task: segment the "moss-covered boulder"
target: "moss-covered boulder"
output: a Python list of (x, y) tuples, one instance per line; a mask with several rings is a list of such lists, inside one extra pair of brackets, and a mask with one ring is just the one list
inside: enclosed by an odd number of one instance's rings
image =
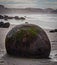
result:
[(9, 55), (17, 56), (26, 57), (39, 58), (48, 58), (51, 50), (51, 47), (50, 42), (46, 34), (43, 29), (42, 30), (39, 26), (32, 24), (21, 24), (23, 25), (18, 25), (8, 32), (8, 33), (5, 40), (5, 44), (6, 50)]

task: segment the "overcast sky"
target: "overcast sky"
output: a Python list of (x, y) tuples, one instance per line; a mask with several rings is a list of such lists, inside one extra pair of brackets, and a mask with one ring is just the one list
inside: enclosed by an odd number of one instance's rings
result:
[(32, 7), (36, 8), (34, 7), (39, 8), (53, 8), (57, 9), (57, 0), (0, 0), (0, 4), (2, 4), (6, 6), (6, 7), (13, 8), (11, 7), (18, 8), (22, 8), (25, 7), (23, 8)]

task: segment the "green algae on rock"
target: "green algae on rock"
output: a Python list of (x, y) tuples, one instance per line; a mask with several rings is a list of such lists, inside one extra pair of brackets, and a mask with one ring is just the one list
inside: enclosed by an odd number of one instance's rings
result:
[(51, 50), (51, 47), (50, 42), (46, 34), (43, 29), (36, 25), (32, 24), (20, 24), (22, 25), (18, 25), (8, 32), (8, 33), (5, 40), (5, 44), (6, 50), (9, 55), (17, 56), (21, 57), (19, 56), (24, 57), (38, 58), (48, 58)]

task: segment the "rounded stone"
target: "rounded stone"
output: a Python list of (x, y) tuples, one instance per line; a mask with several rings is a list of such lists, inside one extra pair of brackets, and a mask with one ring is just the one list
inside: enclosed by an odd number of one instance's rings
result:
[(23, 24), (15, 26), (12, 30), (9, 31), (6, 37), (5, 41), (5, 45), (7, 53), (10, 55), (22, 57), (26, 57), (37, 58), (48, 58), (50, 54), (51, 48), (50, 42), (48, 38), (46, 33), (45, 33), (43, 29), (36, 25), (32, 24)]

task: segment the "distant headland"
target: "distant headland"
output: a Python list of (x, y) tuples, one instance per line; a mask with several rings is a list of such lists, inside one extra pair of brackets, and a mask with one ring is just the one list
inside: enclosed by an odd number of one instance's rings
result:
[(37, 14), (38, 13), (51, 14), (57, 14), (57, 9), (48, 8), (44, 9), (40, 8), (8, 8), (3, 5), (0, 5), (0, 14), (4, 14), (13, 13), (22, 13), (20, 14), (27, 13), (33, 13)]

